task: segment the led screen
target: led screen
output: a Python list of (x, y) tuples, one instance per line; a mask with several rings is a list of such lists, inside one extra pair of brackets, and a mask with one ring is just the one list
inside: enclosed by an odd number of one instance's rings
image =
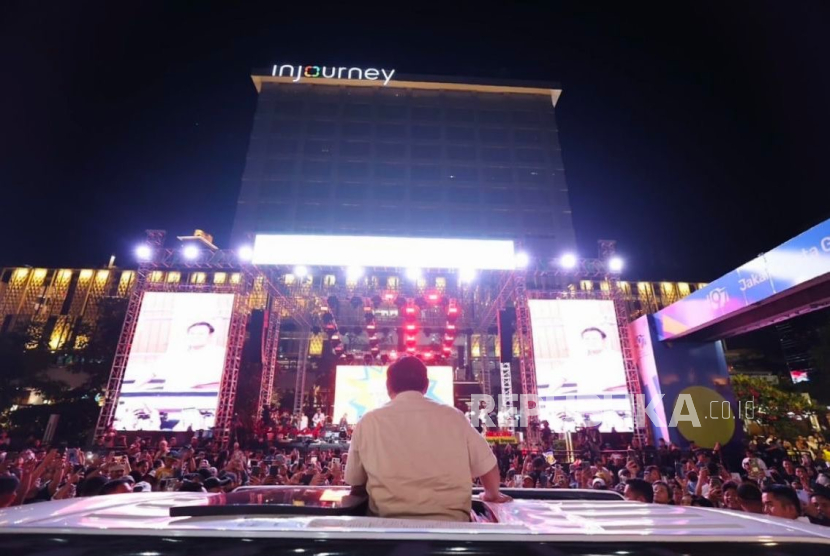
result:
[(504, 240), (476, 240), (468, 239), (344, 236), (276, 235), (260, 235), (255, 238), (253, 260), (254, 264), (277, 265), (365, 266), (370, 267), (431, 268), (512, 270), (516, 264), (513, 241)]
[[(347, 415), (347, 421), (351, 424), (356, 423), (367, 411), (381, 406), (389, 401), (386, 386), (386, 366), (338, 366), (336, 370), (334, 417), (334, 422), (339, 422), (343, 415)], [(429, 366), (428, 370), (429, 386), (426, 396), (434, 400), (452, 406), (453, 402), (453, 379), (452, 368), (448, 366)]]
[(630, 400), (626, 386), (625, 372), (613, 302), (609, 300), (529, 300), (538, 392), (540, 404), (539, 420), (547, 420), (552, 430), (562, 432), (588, 426), (599, 426), (599, 431), (608, 432), (613, 428), (620, 432), (629, 432), (633, 429)]
[(194, 430), (213, 428), (224, 364), (230, 322), (235, 294), (147, 292), (144, 296), (128, 358), (114, 422), (115, 430), (160, 430), (183, 431), (190, 427)]

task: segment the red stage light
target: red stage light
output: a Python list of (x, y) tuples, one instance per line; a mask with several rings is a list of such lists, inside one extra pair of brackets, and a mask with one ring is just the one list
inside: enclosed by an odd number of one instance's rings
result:
[(440, 295), (436, 293), (430, 293), (432, 294), (428, 294), (428, 300), (431, 302), (437, 302), (439, 299), (440, 301)]
[(433, 352), (429, 351), (424, 354), (424, 358), (427, 359), (432, 359), (434, 356)]
[(391, 350), (388, 354), (388, 358), (393, 361), (397, 359), (398, 357), (398, 355), (396, 351), (395, 350)]
[(414, 347), (407, 347), (406, 349), (407, 353), (412, 354), (414, 354), (416, 350), (416, 348)]
[(417, 325), (412, 323), (410, 323), (405, 326), (405, 327), (407, 331), (414, 331), (417, 329)]
[(452, 323), (447, 323), (446, 327), (448, 331), (454, 333), (456, 330), (456, 325)]
[(373, 311), (373, 307), (370, 305), (366, 305), (368, 306), (364, 306), (364, 312), (370, 313)]
[(376, 329), (376, 324), (373, 322), (369, 323), (366, 326), (367, 331), (374, 332)]
[(446, 357), (447, 357), (451, 356), (452, 352), (452, 348), (449, 346), (444, 346), (442, 349), (443, 352)]
[(406, 336), (405, 337), (405, 342), (408, 344), (412, 344), (416, 343), (417, 339), (418, 338), (414, 335), (408, 335)]
[(379, 351), (379, 347), (375, 346), (370, 349), (370, 350), (373, 355), (377, 356), (380, 350)]
[(387, 293), (384, 295), (384, 299), (387, 301), (392, 301), (395, 299), (396, 295), (393, 293)]
[(417, 309), (415, 306), (409, 305), (405, 308), (405, 314), (408, 316), (413, 316), (417, 314)]

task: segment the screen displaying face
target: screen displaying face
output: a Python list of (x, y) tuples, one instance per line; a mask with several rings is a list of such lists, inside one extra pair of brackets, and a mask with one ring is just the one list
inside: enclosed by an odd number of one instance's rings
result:
[(230, 320), (233, 312), (234, 294), (155, 292), (149, 292), (144, 295), (127, 362), (113, 426), (117, 430), (163, 430), (178, 431), (208, 429), (213, 427), (224, 366)]
[(538, 392), (540, 405), (539, 419), (548, 421), (552, 430), (559, 432), (573, 431), (578, 428), (598, 426), (601, 432), (610, 432), (612, 428), (620, 432), (629, 432), (633, 428), (630, 399), (627, 391), (625, 371), (613, 302), (609, 300), (529, 300)]
[[(336, 370), (334, 415), (334, 422), (339, 422), (345, 414), (348, 423), (354, 424), (368, 411), (381, 406), (388, 402), (389, 398), (386, 387), (386, 366), (338, 366)], [(428, 371), (429, 385), (426, 396), (436, 401), (453, 406), (453, 379), (452, 368), (448, 366), (429, 366)]]

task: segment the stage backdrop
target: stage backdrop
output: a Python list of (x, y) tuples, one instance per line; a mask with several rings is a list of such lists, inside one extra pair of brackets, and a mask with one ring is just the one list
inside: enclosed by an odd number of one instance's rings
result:
[(549, 422), (551, 429), (558, 432), (573, 431), (579, 427), (598, 425), (603, 432), (609, 432), (613, 428), (620, 432), (629, 432), (633, 428), (630, 399), (626, 385), (626, 378), (613, 302), (609, 300), (529, 300), (532, 327), (538, 392), (540, 403), (540, 420)]
[[(366, 412), (381, 406), (389, 401), (386, 386), (386, 366), (337, 366), (336, 373), (334, 415), (334, 422), (338, 423), (345, 413), (350, 424), (356, 423)], [(426, 396), (434, 400), (452, 406), (453, 402), (453, 379), (452, 368), (448, 366), (429, 366), (428, 370), (429, 386)]]
[(211, 428), (214, 424), (235, 294), (155, 292), (149, 292), (144, 295), (126, 367), (114, 422), (115, 430), (163, 430), (184, 431), (190, 426), (194, 430)]

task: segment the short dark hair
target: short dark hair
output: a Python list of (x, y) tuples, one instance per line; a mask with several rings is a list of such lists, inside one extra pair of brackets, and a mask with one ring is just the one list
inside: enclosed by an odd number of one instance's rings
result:
[(649, 465), (643, 470), (647, 473), (651, 473), (653, 471), (657, 471), (659, 474), (660, 470), (659, 467), (655, 465)]
[(215, 332), (215, 328), (209, 323), (205, 321), (201, 321), (190, 325), (187, 329), (188, 333), (192, 328), (199, 326), (206, 326), (211, 334)]
[(426, 365), (419, 359), (413, 356), (405, 356), (389, 366), (387, 370), (387, 385), (392, 392), (399, 393), (406, 391), (415, 391), (422, 392), (427, 389), (429, 383)]
[(734, 481), (731, 480), (724, 483), (723, 482), (722, 488), (722, 492), (726, 492), (728, 490), (736, 490), (736, 492), (738, 488), (738, 484)]
[(761, 491), (756, 485), (752, 483), (744, 482), (737, 487), (737, 496), (744, 501), (755, 502), (759, 502), (762, 500)]
[(811, 497), (823, 497), (830, 501), (830, 488), (819, 484), (816, 484), (813, 490)]
[(775, 484), (764, 488), (763, 493), (771, 494), (783, 504), (792, 506), (800, 511), (801, 505), (796, 492), (794, 489), (788, 486)]
[(652, 485), (643, 479), (633, 478), (626, 482), (627, 487), (638, 496), (644, 498), (648, 503), (652, 503), (654, 495)]
[(581, 333), (581, 337), (585, 337), (583, 336), (588, 332), (597, 332), (599, 333), (603, 340), (607, 338), (607, 334), (602, 330), (596, 327), (591, 327), (584, 329)]

